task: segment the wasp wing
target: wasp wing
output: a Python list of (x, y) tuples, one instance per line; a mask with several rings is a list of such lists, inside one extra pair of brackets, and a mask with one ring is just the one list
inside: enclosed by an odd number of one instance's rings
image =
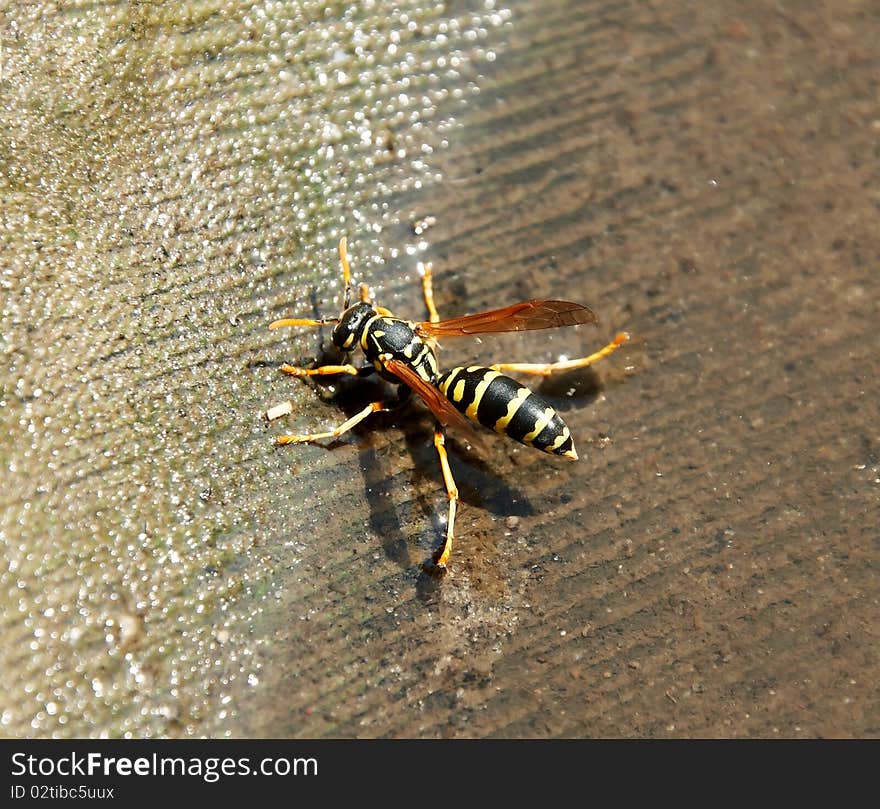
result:
[(567, 301), (551, 300), (534, 300), (515, 304), (502, 308), (446, 320), (435, 323), (421, 322), (417, 324), (416, 331), (422, 336), (438, 338), (496, 332), (507, 332), (531, 330), (570, 326), (591, 323), (598, 323), (598, 319), (592, 310), (583, 305)]
[(472, 444), (478, 447), (484, 447), (484, 442), (470, 421), (449, 402), (440, 390), (424, 380), (408, 365), (397, 359), (390, 359), (384, 362), (384, 367), (412, 389), (422, 398), (437, 419), (443, 426), (452, 428), (458, 431)]

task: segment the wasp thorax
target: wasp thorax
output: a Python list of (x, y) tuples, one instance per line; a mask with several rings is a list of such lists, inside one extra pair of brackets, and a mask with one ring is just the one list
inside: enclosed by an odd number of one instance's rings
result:
[(350, 307), (343, 312), (337, 325), (333, 330), (332, 339), (335, 346), (345, 351), (352, 351), (357, 344), (365, 326), (369, 319), (377, 315), (376, 310), (369, 304), (361, 302)]

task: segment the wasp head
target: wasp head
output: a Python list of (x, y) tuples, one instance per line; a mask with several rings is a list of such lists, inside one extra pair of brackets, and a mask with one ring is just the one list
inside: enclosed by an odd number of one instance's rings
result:
[(342, 314), (338, 323), (333, 330), (332, 339), (335, 346), (344, 351), (349, 352), (354, 349), (361, 337), (364, 328), (369, 319), (377, 314), (376, 310), (368, 303), (360, 302), (349, 307)]

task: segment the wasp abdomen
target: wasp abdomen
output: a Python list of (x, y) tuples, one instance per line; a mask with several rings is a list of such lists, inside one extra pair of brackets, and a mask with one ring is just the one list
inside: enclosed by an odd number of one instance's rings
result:
[(578, 459), (570, 432), (557, 412), (545, 399), (517, 381), (489, 368), (473, 366), (454, 368), (440, 375), (437, 385), (449, 401), (468, 418), (522, 443), (550, 453), (573, 459)]

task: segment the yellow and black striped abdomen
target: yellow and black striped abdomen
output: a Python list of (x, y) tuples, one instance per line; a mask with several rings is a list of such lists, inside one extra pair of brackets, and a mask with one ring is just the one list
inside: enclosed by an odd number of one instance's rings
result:
[(480, 366), (454, 368), (442, 374), (436, 384), (451, 403), (468, 418), (522, 443), (550, 453), (573, 459), (577, 457), (569, 430), (553, 407), (543, 398), (515, 380), (496, 371)]

